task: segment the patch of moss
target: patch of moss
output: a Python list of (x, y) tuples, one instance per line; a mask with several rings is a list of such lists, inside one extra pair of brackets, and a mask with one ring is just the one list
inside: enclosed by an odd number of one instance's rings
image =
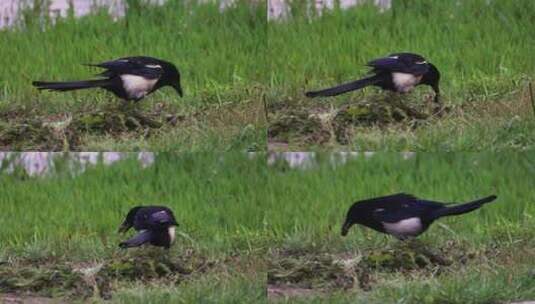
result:
[(294, 257), (288, 257), (277, 260), (270, 260), (268, 275), (268, 284), (274, 285), (281, 284), (292, 284), (301, 288), (314, 289), (318, 288), (327, 289), (345, 289), (353, 287), (355, 273), (347, 272), (342, 264), (338, 263), (329, 255), (318, 255), (320, 256)]
[(414, 240), (406, 243), (401, 243), (397, 247), (383, 249), (371, 252), (363, 258), (361, 265), (373, 269), (384, 271), (405, 271), (421, 269), (429, 267), (442, 267), (449, 266), (453, 263), (449, 260), (448, 255), (452, 255), (454, 253), (445, 254), (441, 252), (433, 252), (423, 244)]
[(100, 274), (108, 276), (115, 279), (130, 281), (141, 280), (146, 281), (174, 276), (173, 280), (178, 283), (181, 276), (186, 276), (194, 272), (200, 265), (198, 262), (194, 262), (190, 260), (186, 261), (185, 260), (175, 259), (163, 255), (158, 257), (153, 257), (147, 258), (142, 256), (134, 257), (129, 257), (111, 261), (106, 264), (101, 271)]
[(148, 282), (153, 281), (164, 282), (168, 284), (178, 284), (196, 274), (205, 272), (215, 266), (216, 262), (195, 254), (188, 254), (184, 256), (172, 256), (160, 250), (142, 250), (131, 255), (117, 257), (103, 262), (96, 267), (85, 269), (77, 269), (66, 263), (45, 264), (41, 265), (34, 263), (12, 265), (8, 263), (0, 264), (0, 293), (27, 293), (47, 297), (62, 297), (76, 299), (86, 299), (92, 297), (99, 297), (105, 299), (110, 299), (116, 282), (126, 282), (139, 281)]
[(298, 142), (315, 145), (319, 145), (329, 142), (334, 135), (338, 144), (347, 145), (355, 135), (355, 127), (369, 127), (374, 126), (383, 127), (397, 123), (406, 122), (413, 127), (432, 116), (420, 111), (419, 107), (407, 106), (395, 96), (373, 98), (356, 102), (345, 103), (336, 109), (324, 103), (312, 102), (295, 102), (289, 101), (272, 103), (268, 108), (270, 118), (268, 132), (269, 142)]
[(93, 287), (85, 281), (82, 275), (65, 266), (58, 266), (49, 268), (39, 267), (26, 267), (20, 268), (2, 267), (0, 270), (0, 292), (6, 293), (9, 292), (30, 292), (49, 297), (66, 297), (87, 298), (93, 295)]
[(330, 290), (350, 289), (356, 287), (365, 290), (370, 290), (375, 282), (373, 274), (377, 272), (399, 272), (404, 273), (416, 270), (421, 271), (431, 271), (436, 274), (440, 273), (442, 268), (448, 267), (452, 264), (444, 253), (432, 253), (424, 244), (407, 244), (403, 243), (396, 247), (372, 251), (360, 256), (349, 258), (326, 253), (322, 254), (316, 254), (304, 252), (286, 252), (282, 254), (278, 254), (269, 259), (268, 278), (268, 284), (275, 287), (280, 286), (311, 289)]
[(280, 142), (288, 142), (295, 138), (297, 138), (308, 143), (314, 143), (321, 144), (329, 141), (331, 135), (329, 131), (323, 126), (321, 121), (316, 117), (308, 115), (306, 112), (294, 111), (283, 113), (281, 113), (272, 119), (268, 128), (268, 137), (272, 140)]
[(104, 135), (108, 134), (121, 136), (120, 134), (138, 132), (145, 136), (149, 134), (149, 130), (162, 127), (164, 123), (173, 123), (166, 117), (162, 118), (160, 113), (149, 113), (143, 114), (134, 109), (106, 108), (74, 113), (66, 118), (60, 115), (56, 117), (57, 121), (51, 121), (46, 117), (41, 117), (0, 124), (0, 148), (5, 147), (10, 150), (46, 150), (50, 151), (65, 150), (75, 150), (79, 145), (84, 134)]
[(71, 127), (79, 131), (97, 133), (97, 134), (114, 133), (131, 132), (139, 129), (150, 128), (160, 128), (162, 123), (152, 118), (148, 115), (144, 115), (136, 111), (128, 111), (124, 112), (118, 111), (107, 112), (99, 111), (93, 111), (95, 112), (85, 113), (79, 116), (74, 119)]

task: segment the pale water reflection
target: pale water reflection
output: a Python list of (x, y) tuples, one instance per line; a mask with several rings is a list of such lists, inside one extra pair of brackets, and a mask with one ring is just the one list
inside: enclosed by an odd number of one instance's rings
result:
[[(345, 165), (348, 161), (360, 158), (368, 159), (376, 155), (376, 152), (339, 152), (329, 153), (303, 152), (274, 152), (268, 154), (267, 165), (272, 166), (281, 162), (287, 164), (289, 168), (296, 169), (311, 169), (315, 167), (322, 161), (326, 161), (333, 166), (338, 166)], [(405, 160), (413, 158), (416, 154), (413, 152), (402, 152), (397, 154), (400, 160)]]
[[(126, 0), (48, 0), (49, 4), (47, 12), (53, 19), (67, 16), (71, 2), (74, 14), (78, 17), (86, 15), (90, 13), (96, 9), (107, 8), (111, 16), (116, 19), (124, 16), (127, 9)], [(22, 10), (26, 8), (33, 8), (35, 1), (44, 1), (42, 0), (0, 0), (0, 28), (8, 27), (16, 24)], [(191, 1), (196, 1), (200, 3), (213, 2), (218, 3), (220, 10), (226, 9), (236, 3), (236, 0), (188, 0)], [(177, 0), (142, 0), (146, 3), (154, 5), (160, 5), (167, 1), (179, 1)], [(251, 3), (256, 3), (260, 0), (251, 0)]]
[(22, 169), (30, 176), (43, 176), (54, 172), (56, 161), (62, 159), (66, 164), (72, 174), (78, 174), (83, 172), (89, 166), (101, 163), (105, 165), (111, 165), (127, 158), (134, 158), (138, 160), (140, 167), (144, 168), (153, 164), (155, 160), (155, 154), (151, 152), (128, 153), (118, 152), (84, 152), (74, 153), (52, 152), (0, 152), (0, 173), (12, 173), (17, 169)]
[[(80, 17), (88, 14), (98, 8), (107, 8), (111, 16), (115, 18), (119, 18), (125, 15), (126, 7), (126, 0), (48, 0), (49, 5), (47, 12), (52, 18), (65, 17), (72, 3), (74, 15)], [(44, 1), (42, 0), (0, 0), (0, 28), (8, 27), (16, 24), (22, 9), (27, 8), (32, 8), (35, 1)], [(309, 0), (309, 9), (313, 9), (320, 13), (324, 10), (334, 8), (338, 1), (341, 8), (346, 9), (370, 1), (368, 0)], [(290, 0), (267, 0), (268, 20), (278, 19), (283, 20), (291, 13)], [(237, 3), (237, 0), (189, 0), (201, 3), (213, 2), (217, 2), (221, 11)], [(390, 9), (392, 4), (392, 0), (373, 0), (373, 3), (383, 10)], [(144, 0), (145, 2), (156, 5), (160, 5), (167, 1), (179, 1), (177, 0)], [(250, 0), (250, 4), (255, 4), (262, 3), (262, 0)]]
[[(347, 9), (355, 6), (360, 4), (370, 2), (369, 0), (311, 0), (309, 7), (308, 5), (309, 11), (313, 9), (320, 14), (326, 9), (333, 9), (338, 1), (341, 9)], [(291, 13), (291, 0), (268, 0), (268, 20), (283, 20), (287, 18)], [(373, 3), (377, 6), (382, 10), (386, 10), (391, 8), (392, 4), (392, 0), (373, 0)]]

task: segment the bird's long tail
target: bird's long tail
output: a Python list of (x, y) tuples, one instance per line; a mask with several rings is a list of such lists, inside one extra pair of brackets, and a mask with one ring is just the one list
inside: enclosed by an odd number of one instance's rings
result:
[(110, 84), (110, 79), (99, 79), (95, 80), (78, 81), (64, 82), (55, 82), (35, 81), (31, 84), (41, 90), (68, 91), (75, 90), (91, 88), (100, 87), (104, 87)]
[(376, 83), (382, 80), (383, 75), (374, 75), (369, 77), (361, 79), (356, 81), (350, 82), (326, 89), (315, 91), (310, 91), (305, 93), (306, 96), (311, 98), (321, 96), (325, 97), (328, 96), (334, 96), (342, 94), (350, 91), (357, 90)]
[(432, 214), (432, 218), (435, 219), (445, 216), (458, 215), (470, 212), (479, 208), (483, 205), (490, 202), (494, 201), (498, 196), (492, 195), (487, 197), (477, 200), (463, 204), (451, 207), (445, 207), (436, 211)]
[(123, 248), (136, 247), (140, 246), (150, 241), (153, 237), (152, 232), (147, 230), (148, 231), (143, 231), (139, 233), (133, 237), (119, 244), (119, 247)]

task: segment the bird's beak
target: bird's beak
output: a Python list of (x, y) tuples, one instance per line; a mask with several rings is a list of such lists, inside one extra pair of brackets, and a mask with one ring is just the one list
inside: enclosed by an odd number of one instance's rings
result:
[(178, 82), (178, 84), (173, 86), (173, 87), (176, 91), (180, 97), (183, 97), (183, 92), (180, 84)]
[(352, 223), (348, 222), (345, 222), (343, 226), (342, 227), (341, 234), (342, 236), (346, 236), (350, 227), (352, 226)]

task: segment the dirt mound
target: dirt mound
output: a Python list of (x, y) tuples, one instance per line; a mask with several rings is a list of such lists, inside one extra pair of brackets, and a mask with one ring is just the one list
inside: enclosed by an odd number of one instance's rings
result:
[(272, 103), (268, 108), (269, 116), (269, 122), (268, 137), (270, 142), (300, 142), (308, 145), (312, 144), (321, 145), (329, 141), (344, 145), (349, 144), (352, 137), (356, 135), (354, 129), (360, 127), (384, 127), (395, 124), (407, 124), (411, 127), (417, 127), (419, 123), (439, 115), (436, 108), (434, 114), (428, 114), (427, 105), (415, 105), (408, 106), (397, 97), (376, 97), (356, 102), (350, 102), (337, 106), (330, 106), (326, 103), (306, 101), (292, 102), (285, 101)]
[(142, 111), (133, 106), (129, 107), (111, 105), (102, 108), (88, 109), (70, 113), (63, 113), (51, 115), (23, 115), (21, 119), (16, 115), (11, 115), (7, 123), (0, 123), (0, 148), (5, 147), (11, 150), (46, 150), (50, 151), (77, 150), (84, 135), (107, 135), (119, 137), (125, 134), (136, 134), (146, 137), (150, 136), (151, 130), (158, 129), (167, 124), (173, 125), (184, 118), (176, 114), (165, 114), (159, 109), (154, 109), (147, 111)]
[(323, 126), (322, 122), (318, 117), (310, 116), (307, 112), (293, 111), (289, 111), (280, 116), (269, 124), (268, 133), (268, 138), (281, 142), (288, 142), (291, 138), (298, 137), (303, 141), (310, 144), (322, 144), (330, 140), (331, 135), (328, 129)]
[(0, 270), (0, 291), (3, 293), (37, 293), (42, 296), (49, 297), (63, 296), (70, 297), (85, 298), (90, 297), (93, 293), (92, 288), (84, 279), (82, 274), (73, 271), (68, 266), (53, 266), (48, 268), (38, 267), (28, 267), (16, 268), (2, 267)]
[(268, 272), (268, 294), (273, 298), (284, 297), (320, 295), (333, 293), (333, 291), (359, 289), (366, 291), (372, 289), (376, 283), (375, 278), (378, 273), (398, 272), (409, 275), (414, 271), (423, 272), (429, 272), (438, 275), (452, 264), (450, 257), (455, 260), (460, 259), (451, 252), (442, 251), (438, 252), (432, 252), (424, 246), (408, 244), (403, 244), (392, 248), (382, 249), (365, 253), (346, 253), (342, 254), (295, 252), (282, 252), (275, 254), (269, 259)]
[(282, 284), (293, 285), (296, 287), (307, 289), (347, 289), (352, 287), (354, 282), (354, 268), (346, 269), (343, 264), (338, 262), (331, 255), (309, 255), (307, 256), (289, 256), (276, 259), (270, 261), (268, 275), (268, 283), (273, 285)]
[(59, 297), (73, 299), (86, 299), (91, 297), (110, 298), (117, 282), (134, 281), (148, 282), (153, 281), (165, 281), (167, 285), (176, 285), (188, 279), (193, 275), (203, 273), (213, 268), (218, 263), (203, 256), (192, 252), (181, 256), (172, 256), (167, 252), (157, 250), (140, 250), (139, 252), (90, 265), (72, 265), (67, 263), (14, 265), (4, 264), (0, 266), (0, 293), (21, 294), (30, 294), (45, 297)]

